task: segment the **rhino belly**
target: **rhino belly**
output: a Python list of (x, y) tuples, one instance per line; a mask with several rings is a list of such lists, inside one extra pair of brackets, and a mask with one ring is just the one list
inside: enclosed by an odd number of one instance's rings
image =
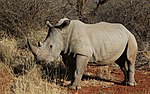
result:
[(108, 47), (103, 47), (98, 50), (96, 50), (93, 52), (93, 56), (91, 57), (89, 62), (90, 64), (101, 65), (107, 65), (112, 63), (118, 59), (123, 53), (125, 49), (126, 45), (127, 44), (123, 44), (118, 46), (112, 47), (114, 46)]

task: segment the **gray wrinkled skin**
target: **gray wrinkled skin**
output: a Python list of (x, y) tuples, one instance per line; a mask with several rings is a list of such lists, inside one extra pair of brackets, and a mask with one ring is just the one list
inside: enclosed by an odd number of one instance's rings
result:
[[(80, 82), (85, 69), (88, 63), (96, 65), (107, 65), (111, 63), (112, 62), (116, 62), (120, 67), (124, 74), (124, 82), (126, 85), (135, 86), (136, 84), (134, 77), (135, 66), (135, 62), (137, 51), (137, 44), (134, 35), (127, 30), (124, 26), (120, 24), (116, 24), (112, 23), (102, 22), (94, 24), (86, 24), (80, 21), (76, 20), (70, 20), (66, 18), (64, 18), (59, 21), (55, 26), (51, 25), (48, 21), (46, 24), (47, 24), (49, 28), (49, 32), (45, 40), (40, 47), (36, 47), (32, 45), (29, 42), (29, 46), (33, 54), (35, 54), (36, 58), (40, 61), (45, 61), (48, 63), (50, 63), (59, 57), (60, 53), (62, 56), (62, 60), (63, 58), (64, 63), (68, 62), (72, 59), (71, 64), (74, 67), (70, 69), (74, 72), (72, 74), (74, 75), (71, 84), (71, 88), (74, 89), (79, 89), (80, 87)], [(128, 68), (125, 67), (125, 63), (127, 63), (128, 67)]]
[(52, 30), (49, 36), (44, 42), (41, 46), (40, 48), (39, 46), (37, 53), (36, 51), (36, 56), (39, 61), (45, 61), (46, 63), (50, 63), (56, 59), (59, 58), (60, 53), (62, 50), (63, 46), (62, 37), (59, 32), (58, 30), (53, 28), (54, 30), (53, 32)]

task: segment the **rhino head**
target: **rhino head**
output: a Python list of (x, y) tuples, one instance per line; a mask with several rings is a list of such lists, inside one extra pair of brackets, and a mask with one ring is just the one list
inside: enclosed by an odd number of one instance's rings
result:
[(46, 22), (47, 26), (49, 27), (49, 31), (47, 36), (45, 40), (43, 41), (45, 42), (40, 43), (42, 42), (37, 43), (39, 44), (38, 47), (35, 46), (31, 44), (29, 40), (28, 39), (28, 44), (31, 51), (35, 57), (36, 61), (44, 61), (44, 63), (51, 63), (58, 59), (60, 56), (60, 54), (64, 47), (63, 38), (61, 34), (62, 30), (63, 27), (67, 25), (65, 21), (65, 24), (64, 21), (60, 20), (55, 26), (51, 25), (49, 21)]

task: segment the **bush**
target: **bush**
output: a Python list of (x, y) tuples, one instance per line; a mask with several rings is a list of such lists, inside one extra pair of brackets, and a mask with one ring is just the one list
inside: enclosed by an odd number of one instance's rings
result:
[(42, 0), (24, 0), (0, 0), (0, 31), (4, 30), (6, 35), (7, 33), (10, 37), (12, 35), (17, 37), (21, 37), (27, 35), (28, 32), (29, 34), (29, 30), (34, 29), (40, 29), (44, 24), (43, 25), (44, 20), (47, 16), (49, 11), (50, 11), (47, 3), (46, 3)]

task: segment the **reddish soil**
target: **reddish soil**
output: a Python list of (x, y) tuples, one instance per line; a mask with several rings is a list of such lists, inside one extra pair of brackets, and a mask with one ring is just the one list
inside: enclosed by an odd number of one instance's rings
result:
[(111, 71), (111, 75), (113, 75), (113, 80), (109, 82), (114, 82), (114, 84), (110, 86), (104, 87), (106, 86), (99, 85), (83, 86), (82, 85), (82, 89), (79, 90), (74, 92), (74, 94), (150, 94), (150, 71), (146, 70), (148, 71), (143, 71), (137, 70), (135, 76), (136, 81), (138, 84), (137, 86), (133, 87), (129, 86), (125, 86), (120, 84), (123, 79), (123, 73), (118, 69), (112, 69)]
[(2, 63), (0, 63), (0, 94), (10, 94), (10, 92), (9, 91), (13, 80), (13, 76), (12, 76), (8, 67), (7, 67)]

